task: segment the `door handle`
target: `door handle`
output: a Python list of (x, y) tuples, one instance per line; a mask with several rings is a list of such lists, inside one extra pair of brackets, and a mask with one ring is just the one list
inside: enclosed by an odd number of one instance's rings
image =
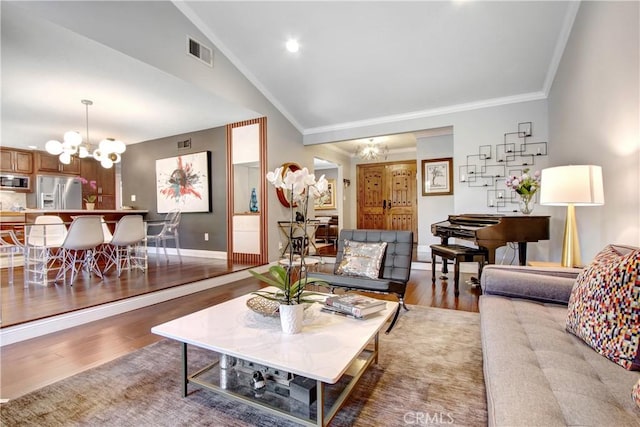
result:
[(383, 200), (383, 210), (386, 210), (387, 202), (386, 200)]

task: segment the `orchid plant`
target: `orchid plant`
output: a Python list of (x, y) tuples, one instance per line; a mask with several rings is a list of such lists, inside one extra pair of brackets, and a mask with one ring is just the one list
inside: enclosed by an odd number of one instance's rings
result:
[(304, 260), (305, 251), (304, 247), (308, 241), (307, 229), (309, 200), (323, 197), (328, 191), (328, 182), (324, 175), (316, 180), (315, 175), (310, 173), (306, 167), (293, 171), (289, 170), (285, 172), (282, 166), (266, 174), (266, 178), (273, 186), (290, 192), (292, 202), (290, 206), (291, 218), (289, 228), (289, 241), (292, 245), (295, 216), (294, 202), (297, 203), (299, 211), (304, 219), (302, 226), (303, 234), (302, 238), (303, 246), (300, 252), (299, 278), (295, 281), (292, 280), (292, 268), (294, 261), (292, 247), (289, 251), (289, 263), (286, 269), (280, 266), (271, 266), (269, 275), (250, 272), (255, 277), (266, 283), (279, 287), (278, 291), (271, 293), (263, 291), (255, 293), (269, 299), (277, 300), (282, 304), (290, 305), (304, 302), (304, 297), (308, 295), (304, 290), (305, 286), (314, 279), (307, 279), (307, 272)]
[[(89, 184), (89, 185), (93, 190), (97, 190), (97, 182), (94, 180), (87, 180), (87, 179), (83, 177), (78, 177), (79, 181), (84, 185)], [(95, 203), (97, 196), (94, 194), (88, 194), (83, 200), (88, 203)]]
[(294, 201), (302, 203), (307, 202), (309, 198), (321, 198), (328, 190), (328, 181), (323, 174), (316, 182), (315, 174), (310, 174), (306, 167), (294, 171), (288, 170), (284, 174), (282, 166), (271, 172), (267, 173), (266, 178), (274, 187), (291, 191), (292, 197)]

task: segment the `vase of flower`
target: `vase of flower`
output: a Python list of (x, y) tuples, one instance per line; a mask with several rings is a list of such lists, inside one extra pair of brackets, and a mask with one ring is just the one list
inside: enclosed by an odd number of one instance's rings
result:
[(528, 215), (532, 213), (534, 208), (534, 206), (533, 195), (521, 195), (519, 205), (521, 213)]
[(94, 195), (88, 195), (88, 196), (84, 198), (86, 210), (94, 210), (95, 208), (95, 204), (97, 197)]
[(296, 334), (302, 331), (304, 316), (304, 304), (297, 304), (291, 305), (281, 304), (279, 307), (280, 321), (283, 334)]
[[(83, 177), (78, 177), (78, 179), (83, 186), (83, 194), (87, 193), (91, 193), (97, 189), (97, 182), (94, 180), (88, 180)], [(95, 210), (95, 203), (98, 197), (94, 194), (89, 194), (84, 198), (85, 206), (86, 210)], [(85, 188), (84, 185), (89, 185), (90, 189)]]
[(523, 170), (523, 174), (519, 177), (515, 176), (506, 177), (505, 183), (507, 187), (515, 191), (519, 197), (519, 208), (521, 213), (528, 215), (532, 213), (534, 206), (534, 195), (540, 187), (540, 172), (536, 171), (533, 175), (529, 175), (529, 168)]

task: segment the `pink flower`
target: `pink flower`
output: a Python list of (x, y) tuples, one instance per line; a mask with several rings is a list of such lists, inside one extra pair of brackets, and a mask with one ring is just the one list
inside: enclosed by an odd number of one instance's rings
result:
[(83, 177), (79, 177), (78, 180), (84, 185), (89, 184), (92, 189), (96, 190), (97, 188), (97, 183), (94, 179), (90, 181)]
[(532, 175), (529, 174), (529, 168), (523, 170), (523, 174), (519, 177), (513, 176), (505, 179), (505, 185), (519, 194), (522, 195), (532, 196), (540, 187), (540, 178), (541, 174), (540, 171), (537, 171)]

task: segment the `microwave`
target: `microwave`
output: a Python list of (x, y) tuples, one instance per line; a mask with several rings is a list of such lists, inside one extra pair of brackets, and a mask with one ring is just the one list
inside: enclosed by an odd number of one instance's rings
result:
[(0, 190), (30, 190), (30, 178), (27, 176), (12, 175), (6, 174), (0, 174)]

